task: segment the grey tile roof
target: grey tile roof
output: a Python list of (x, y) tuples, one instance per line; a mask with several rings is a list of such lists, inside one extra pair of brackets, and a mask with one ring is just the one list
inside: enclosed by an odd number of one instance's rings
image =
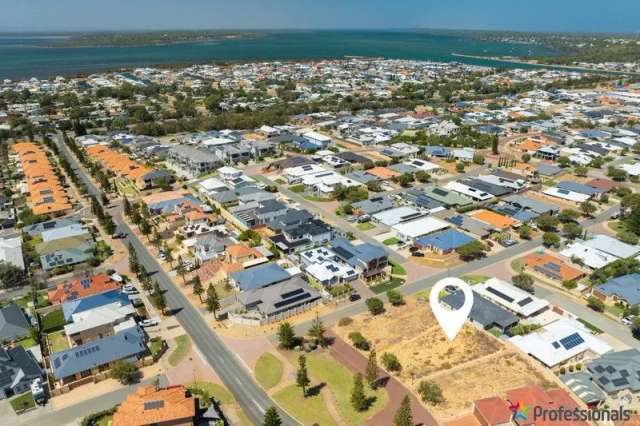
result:
[(556, 213), (561, 209), (555, 205), (541, 201), (529, 198), (516, 194), (503, 198), (503, 201), (515, 206), (532, 211), (539, 214), (550, 213)]
[(26, 350), (21, 346), (17, 346), (12, 348), (6, 349), (0, 347), (0, 399), (6, 398), (6, 391), (10, 389), (15, 391), (22, 392), (22, 389), (18, 389), (18, 385), (25, 389), (35, 379), (43, 376), (43, 372), (31, 352)]
[(597, 291), (608, 296), (615, 295), (624, 300), (631, 305), (635, 305), (640, 304), (640, 273), (635, 273), (611, 279), (597, 287)]
[(249, 310), (256, 309), (266, 316), (275, 315), (296, 307), (313, 302), (321, 298), (319, 293), (310, 287), (305, 281), (298, 277), (297, 277), (266, 287), (245, 292), (238, 295), (238, 301)]
[(285, 280), (290, 277), (289, 273), (279, 265), (275, 263), (268, 263), (266, 264), (257, 266), (231, 274), (231, 277), (237, 284), (242, 291), (254, 290), (268, 286)]
[(80, 372), (118, 360), (125, 359), (136, 358), (140, 356), (146, 351), (146, 347), (144, 343), (144, 335), (141, 329), (136, 324), (136, 326), (120, 331), (113, 336), (109, 336), (99, 340), (87, 343), (59, 352), (54, 353), (50, 356), (52, 372), (53, 376), (57, 379), (62, 379)]
[[(486, 328), (491, 327), (495, 325), (504, 330), (509, 327), (518, 323), (518, 317), (512, 313), (486, 299), (474, 292), (473, 305), (469, 317), (474, 321)], [(464, 304), (464, 295), (461, 291), (457, 291), (446, 296), (441, 300), (453, 309), (458, 309)]]
[(628, 389), (633, 392), (640, 392), (640, 352), (637, 348), (628, 350), (608, 353), (603, 355), (599, 358), (587, 364), (587, 369), (592, 375), (595, 382), (607, 393), (616, 393), (622, 390)]
[(394, 203), (387, 196), (383, 195), (364, 200), (352, 204), (353, 207), (362, 210), (366, 214), (371, 215), (383, 211), (391, 209), (395, 207)]
[(559, 376), (560, 380), (577, 396), (586, 404), (590, 404), (605, 400), (607, 395), (592, 381), (592, 376), (587, 372), (577, 372), (561, 375)]
[(11, 303), (1, 309), (0, 310), (0, 341), (7, 341), (19, 339), (29, 334), (30, 325), (22, 309), (16, 303)]

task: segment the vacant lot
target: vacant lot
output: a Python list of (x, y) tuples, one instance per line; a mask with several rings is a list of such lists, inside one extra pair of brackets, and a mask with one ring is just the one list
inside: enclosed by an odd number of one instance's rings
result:
[(397, 356), (402, 366), (402, 370), (397, 377), (409, 388), (415, 391), (422, 380), (434, 380), (440, 385), (447, 402), (436, 407), (429, 406), (429, 410), (441, 419), (447, 418), (453, 414), (458, 414), (471, 406), (472, 402), (477, 399), (503, 394), (506, 390), (529, 383), (545, 383), (544, 374), (541, 370), (488, 334), (467, 324), (453, 342), (448, 341), (425, 302), (420, 302), (414, 297), (406, 298), (407, 305), (395, 308), (387, 305), (385, 314), (374, 317), (367, 313), (353, 317), (353, 322), (347, 326), (335, 327), (336, 332), (349, 343), (348, 333), (359, 330), (372, 344), (379, 355), (389, 351)]

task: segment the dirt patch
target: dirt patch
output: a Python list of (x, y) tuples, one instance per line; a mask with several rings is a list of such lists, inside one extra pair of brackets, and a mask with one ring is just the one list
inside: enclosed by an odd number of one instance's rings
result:
[(395, 308), (388, 306), (384, 314), (374, 317), (367, 313), (353, 317), (353, 322), (346, 326), (333, 327), (335, 331), (344, 341), (351, 342), (348, 336), (351, 331), (359, 331), (371, 342), (379, 355), (389, 352), (397, 356), (403, 369), (396, 377), (409, 389), (415, 393), (421, 380), (433, 380), (439, 384), (446, 399), (445, 403), (435, 407), (428, 405), (429, 411), (441, 420), (458, 416), (470, 407), (474, 400), (497, 395), (502, 397), (505, 391), (527, 384), (536, 383), (545, 386), (553, 382), (553, 378), (522, 356), (512, 346), (467, 323), (455, 340), (451, 342), (444, 335), (427, 304), (412, 297), (407, 297), (405, 306)]

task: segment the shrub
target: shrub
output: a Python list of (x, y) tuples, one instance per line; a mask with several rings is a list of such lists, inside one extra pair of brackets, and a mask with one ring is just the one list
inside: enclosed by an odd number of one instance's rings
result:
[(338, 322), (338, 326), (347, 326), (353, 323), (353, 319), (349, 317), (341, 317)]
[(437, 383), (430, 381), (421, 381), (418, 388), (418, 392), (421, 396), (423, 402), (428, 402), (433, 405), (437, 405), (441, 403), (445, 400), (441, 389)]
[(400, 292), (394, 290), (390, 290), (386, 292), (389, 302), (394, 306), (399, 306), (404, 304), (405, 302), (403, 296)]
[(386, 352), (381, 356), (381, 361), (386, 370), (394, 372), (399, 372), (402, 368), (401, 364), (398, 359), (393, 353)]
[(370, 348), (370, 343), (360, 332), (356, 331), (352, 332), (348, 335), (348, 336), (352, 342), (355, 347), (361, 350), (368, 351)]
[(383, 301), (375, 297), (373, 297), (366, 300), (366, 305), (372, 315), (378, 315), (384, 312), (384, 306)]

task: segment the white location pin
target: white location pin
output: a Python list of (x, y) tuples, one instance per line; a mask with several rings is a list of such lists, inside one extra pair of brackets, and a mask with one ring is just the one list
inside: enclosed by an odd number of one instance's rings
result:
[[(459, 278), (449, 277), (441, 280), (435, 284), (431, 290), (429, 299), (431, 308), (438, 322), (445, 333), (449, 340), (453, 340), (457, 335), (463, 326), (471, 311), (473, 304), (473, 292), (468, 284)], [(447, 286), (455, 286), (463, 292), (464, 296), (464, 303), (458, 310), (449, 310), (443, 307), (440, 302), (439, 297), (440, 292)]]

